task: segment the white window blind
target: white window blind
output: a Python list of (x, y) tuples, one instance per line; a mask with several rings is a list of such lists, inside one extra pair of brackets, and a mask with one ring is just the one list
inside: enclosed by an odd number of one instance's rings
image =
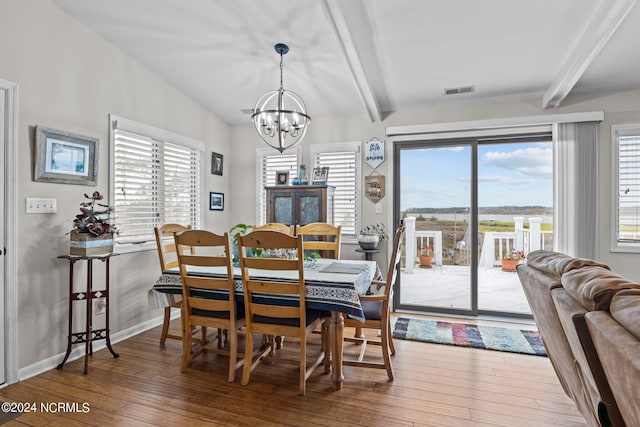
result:
[(265, 186), (272, 186), (276, 184), (276, 171), (289, 171), (289, 184), (297, 175), (299, 151), (295, 151), (280, 153), (272, 149), (257, 149), (257, 185), (256, 192), (257, 196), (257, 224), (263, 224), (267, 222), (266, 214), (267, 203)]
[(355, 143), (333, 144), (317, 144), (311, 146), (311, 153), (313, 160), (314, 168), (323, 167), (329, 167), (327, 184), (335, 187), (334, 204), (334, 225), (341, 225), (343, 236), (355, 236), (359, 221), (360, 200), (358, 196), (360, 192), (360, 176), (361, 162), (360, 141)]
[(624, 126), (614, 126), (614, 153), (616, 177), (614, 193), (617, 197), (615, 205), (616, 211), (614, 217), (616, 223), (615, 228), (615, 238), (619, 250), (626, 246), (634, 246), (640, 249), (640, 125)]
[(177, 223), (199, 228), (201, 224), (201, 150), (192, 146), (157, 139), (144, 132), (143, 126), (134, 132), (117, 128), (117, 123), (113, 132), (112, 168), (113, 172), (112, 202), (115, 206), (116, 224), (119, 233), (116, 237), (116, 243), (120, 244), (149, 242), (155, 240), (153, 228), (164, 223)]

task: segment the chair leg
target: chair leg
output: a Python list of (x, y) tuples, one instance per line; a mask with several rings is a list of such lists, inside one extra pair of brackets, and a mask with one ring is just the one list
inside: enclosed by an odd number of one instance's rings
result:
[[(191, 359), (192, 335), (192, 329), (191, 325), (184, 325), (185, 321), (183, 319), (183, 331), (182, 337), (183, 347), (183, 354), (182, 361), (181, 372), (186, 372), (188, 368), (189, 363)], [(181, 316), (184, 319), (185, 316)]]
[(299, 383), (299, 395), (304, 396), (306, 392), (306, 372), (307, 374), (306, 366), (307, 350), (306, 339), (302, 339), (300, 343), (300, 357), (299, 376), (300, 374)]
[(253, 364), (252, 358), (253, 350), (253, 341), (254, 341), (252, 333), (248, 332), (245, 339), (245, 360), (243, 369), (243, 373), (241, 383), (243, 385), (247, 385), (249, 382), (251, 372)]
[(381, 342), (382, 354), (384, 362), (385, 367), (390, 381), (394, 379), (393, 371), (391, 363), (390, 355), (389, 338), (389, 326), (383, 324), (381, 334)]
[(389, 347), (391, 352), (391, 355), (395, 355), (396, 353), (395, 347), (392, 335), (392, 331), (389, 324), (389, 326), (387, 326), (388, 336)]
[(230, 347), (229, 352), (230, 350), (229, 363), (229, 382), (233, 382), (235, 379), (235, 374), (237, 358), (237, 334), (235, 330), (230, 332), (229, 343), (230, 341)]
[(168, 306), (164, 307), (164, 315), (163, 326), (160, 339), (160, 345), (164, 345), (166, 341), (168, 333), (169, 326), (170, 324), (171, 306)]

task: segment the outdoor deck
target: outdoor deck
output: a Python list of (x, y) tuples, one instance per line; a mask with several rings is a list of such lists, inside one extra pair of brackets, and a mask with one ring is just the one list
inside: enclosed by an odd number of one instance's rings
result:
[[(470, 272), (468, 266), (445, 265), (427, 269), (416, 267), (411, 275), (401, 271), (399, 292), (402, 304), (406, 304), (447, 308), (470, 309)], [(523, 314), (531, 314), (530, 308), (515, 272), (505, 272), (498, 268), (478, 268), (479, 290), (478, 303), (481, 310), (499, 311)]]

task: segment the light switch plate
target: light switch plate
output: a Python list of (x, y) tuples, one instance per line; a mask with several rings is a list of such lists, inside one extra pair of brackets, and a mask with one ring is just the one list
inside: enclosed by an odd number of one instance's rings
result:
[(26, 213), (57, 213), (57, 200), (49, 198), (30, 198), (26, 197)]
[(375, 210), (376, 214), (382, 214), (383, 212), (382, 206), (382, 202), (377, 202), (375, 206)]

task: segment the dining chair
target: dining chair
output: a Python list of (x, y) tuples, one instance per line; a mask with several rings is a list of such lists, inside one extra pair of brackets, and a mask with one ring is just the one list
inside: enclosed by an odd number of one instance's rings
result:
[[(244, 359), (238, 360), (238, 329), (244, 327), (244, 306), (236, 301), (230, 240), (229, 234), (219, 235), (203, 230), (190, 230), (174, 234), (177, 247), (185, 246), (193, 248), (190, 254), (178, 251), (178, 261), (182, 283), (183, 297), (182, 317), (183, 331), (183, 352), (181, 372), (185, 372), (193, 358), (204, 352), (229, 356), (228, 381), (233, 382), (235, 378), (235, 371), (244, 364)], [(226, 339), (229, 343), (228, 349), (222, 346), (220, 339), (216, 348), (208, 347), (206, 342), (194, 347), (191, 331), (197, 326), (204, 328), (210, 327), (218, 329), (219, 338), (222, 331), (226, 330)], [(220, 272), (213, 275), (204, 275), (207, 269), (219, 267)]]
[[(177, 252), (174, 237), (174, 233), (178, 233), (192, 229), (191, 225), (184, 225), (172, 223), (168, 223), (158, 227), (154, 227), (154, 232), (156, 240), (161, 272), (178, 267)], [(168, 334), (171, 318), (171, 309), (174, 308), (182, 309), (182, 300), (173, 302), (164, 308), (164, 317), (162, 330), (159, 344), (164, 345), (167, 338), (171, 339), (182, 340), (182, 335)], [(205, 339), (206, 331), (203, 331), (203, 335), (202, 339)], [(181, 248), (185, 250), (191, 250), (188, 248)]]
[[(322, 333), (320, 351), (313, 357), (311, 363), (307, 364), (307, 349), (308, 339), (316, 328), (321, 326), (328, 313), (321, 311), (306, 309), (303, 249), (303, 242), (300, 238), (273, 231), (255, 231), (243, 236), (238, 236), (243, 284), (246, 322), (245, 365), (243, 370), (242, 385), (248, 385), (251, 373), (262, 361), (277, 363), (296, 364), (299, 368), (299, 394), (304, 396), (306, 389), (306, 381), (323, 361), (328, 343), (326, 333)], [(300, 344), (299, 359), (293, 360), (275, 357), (273, 345), (263, 351), (253, 360), (250, 354), (253, 344), (253, 334), (262, 334), (270, 337), (283, 336), (299, 339)], [(257, 248), (279, 250), (289, 253), (295, 250), (295, 259), (281, 258), (269, 258), (247, 257), (247, 248)], [(250, 269), (273, 270), (284, 277), (281, 281), (250, 276)]]
[(254, 225), (251, 231), (276, 231), (284, 233), (289, 235), (293, 235), (294, 228), (293, 226), (280, 223), (268, 223), (261, 225)]
[[(368, 339), (364, 336), (344, 337), (344, 341), (357, 343), (361, 345), (360, 352), (357, 360), (343, 359), (343, 365), (373, 368), (386, 369), (389, 380), (393, 380), (393, 370), (390, 355), (396, 355), (395, 347), (393, 343), (390, 319), (390, 302), (397, 277), (399, 264), (401, 257), (400, 244), (405, 230), (402, 225), (396, 231), (387, 274), (387, 279), (383, 281), (372, 281), (371, 286), (379, 286), (383, 288), (383, 292), (378, 295), (363, 295), (359, 296), (366, 319), (364, 323), (355, 319), (345, 318), (345, 327), (349, 327), (380, 330), (380, 339)], [(382, 350), (383, 363), (364, 360), (367, 343), (380, 346)]]
[[(341, 226), (334, 226), (330, 224), (321, 222), (307, 224), (302, 226), (296, 225), (296, 236), (304, 236), (304, 243), (305, 251), (322, 251), (321, 253), (324, 258), (328, 258), (339, 259), (341, 246)], [(330, 256), (327, 252), (331, 252)]]

